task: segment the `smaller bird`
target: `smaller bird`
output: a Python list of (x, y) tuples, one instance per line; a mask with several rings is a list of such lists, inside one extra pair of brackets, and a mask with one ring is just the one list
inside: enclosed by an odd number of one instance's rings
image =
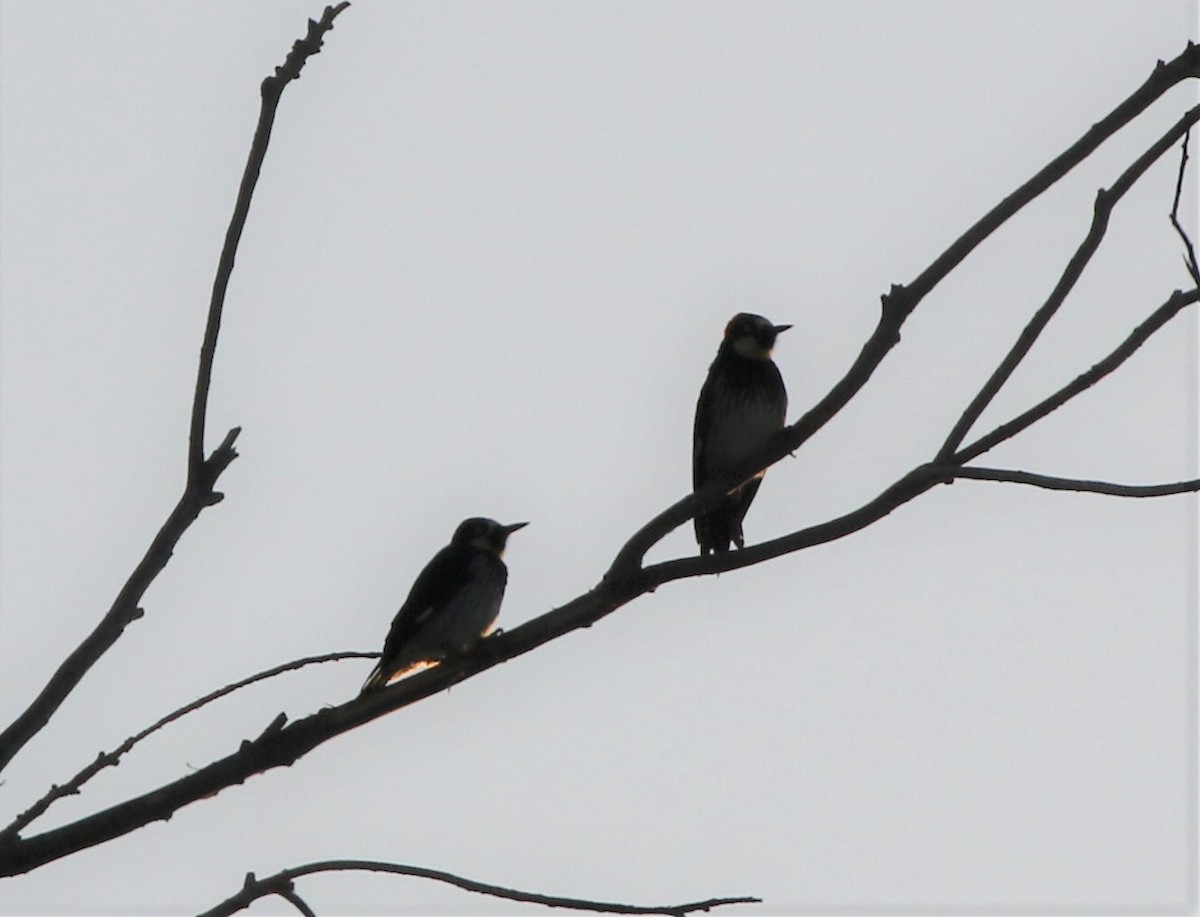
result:
[(437, 552), (417, 577), (405, 601), (394, 618), (379, 661), (359, 693), (364, 694), (381, 689), (394, 679), (428, 667), (453, 656), (466, 654), (490, 631), (498, 615), (507, 582), (507, 568), (502, 559), (508, 537), (525, 526), (526, 522), (503, 525), (490, 518), (475, 517), (464, 520), (457, 528), (449, 544)]
[[(722, 341), (701, 390), (695, 413), (693, 453), (693, 486), (696, 491), (715, 478), (726, 475), (784, 426), (788, 395), (780, 373), (771, 357), (777, 336), (792, 325), (776, 325), (759, 315), (740, 312), (727, 323)], [(729, 552), (731, 542), (740, 549), (745, 545), (742, 523), (760, 485), (763, 471), (729, 491), (719, 506), (694, 518), (695, 532), (701, 555)]]

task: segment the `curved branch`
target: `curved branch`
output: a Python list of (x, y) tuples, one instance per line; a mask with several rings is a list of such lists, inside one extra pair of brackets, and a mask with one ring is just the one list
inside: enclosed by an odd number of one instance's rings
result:
[(307, 38), (296, 43), (282, 67), (264, 81), (261, 88), (262, 103), (259, 120), (218, 267), (209, 309), (191, 415), (186, 482), (183, 494), (104, 617), (76, 649), (66, 658), (31, 704), (0, 735), (0, 772), (45, 725), (90, 669), (120, 637), (127, 626), (145, 613), (137, 604), (169, 560), (177, 543), (203, 510), (224, 498), (213, 487), (237, 454), (233, 446), (241, 428), (232, 428), (215, 451), (206, 460), (203, 445), (209, 387), (224, 298), (251, 198), (269, 140), (270, 132), (282, 90), (298, 74), (308, 56), (319, 52), (322, 34), (332, 28), (333, 20), (349, 3), (343, 3), (327, 8), (319, 24), (310, 20)]
[(292, 904), (303, 917), (317, 917), (316, 913), (307, 904), (300, 896), (293, 891), (280, 891), (275, 893), (280, 897)]
[(1117, 348), (1070, 383), (1012, 420), (1000, 426), (954, 454), (947, 461), (952, 464), (964, 464), (1004, 441), (1011, 438), (1109, 375), (1134, 354), (1151, 335), (1162, 327), (1185, 307), (1200, 301), (1200, 288), (1187, 291), (1176, 291), (1128, 336)]
[(957, 478), (1018, 483), (1047, 489), (1095, 493), (1122, 497), (1143, 498), (1173, 495), (1200, 491), (1200, 479), (1196, 479), (1162, 484), (1142, 485), (1133, 485), (1082, 479), (1075, 479), (1016, 470), (972, 466), (948, 469), (948, 475)]
[(381, 872), (428, 879), (449, 884), (470, 892), (513, 901), (601, 913), (638, 915), (643, 914), (673, 915), (677, 917), (730, 904), (761, 903), (761, 899), (753, 897), (717, 898), (675, 905), (642, 906), (545, 895), (488, 884), (442, 871), (421, 867), (374, 861), (352, 860), (332, 860), (312, 863), (285, 870), (260, 880), (249, 874), (241, 891), (198, 917), (226, 917), (246, 908), (254, 901), (264, 896), (293, 893), (294, 880), (314, 873), (341, 871), (362, 871)]
[(310, 665), (352, 658), (378, 658), (379, 652), (344, 651), (299, 659), (273, 667), (214, 691), (168, 714), (140, 732), (128, 738), (113, 751), (100, 753), (95, 761), (62, 785), (52, 785), (49, 791), (31, 807), (19, 815), (0, 832), (0, 839), (11, 838), (40, 816), (58, 799), (79, 793), (83, 785), (103, 769), (119, 764), (121, 758), (137, 744), (158, 730), (188, 714), (239, 689), (280, 674)]

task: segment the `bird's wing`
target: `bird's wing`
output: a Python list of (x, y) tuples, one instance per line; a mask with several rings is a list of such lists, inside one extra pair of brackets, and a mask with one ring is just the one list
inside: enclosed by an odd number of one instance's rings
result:
[(708, 480), (706, 446), (712, 420), (713, 382), (713, 371), (710, 367), (709, 373), (699, 395), (695, 414), (693, 438), (693, 490), (697, 489)]
[(461, 589), (467, 580), (469, 553), (462, 548), (454, 546), (447, 546), (440, 550), (430, 561), (417, 577), (405, 601), (395, 616), (383, 649), (381, 664), (386, 666), (424, 625), (430, 617), (447, 604), (453, 595)]
[(772, 371), (773, 381), (780, 395), (777, 406), (778, 408), (778, 421), (781, 427), (786, 424), (786, 417), (788, 402), (787, 390), (780, 371), (778, 367), (772, 360), (767, 363)]

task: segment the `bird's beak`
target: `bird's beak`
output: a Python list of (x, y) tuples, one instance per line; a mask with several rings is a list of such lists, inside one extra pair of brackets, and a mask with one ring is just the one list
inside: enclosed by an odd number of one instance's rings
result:
[(793, 325), (789, 324), (785, 324), (781, 325), (774, 325), (773, 328), (776, 333), (781, 333), (793, 327)]
[(505, 535), (506, 536), (528, 525), (528, 522), (519, 522), (503, 526), (502, 525), (502, 530)]

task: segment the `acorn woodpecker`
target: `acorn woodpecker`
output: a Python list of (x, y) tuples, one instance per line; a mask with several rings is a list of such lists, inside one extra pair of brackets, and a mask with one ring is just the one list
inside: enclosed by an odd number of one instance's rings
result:
[[(762, 316), (740, 312), (727, 323), (722, 341), (700, 393), (694, 422), (693, 486), (696, 491), (714, 478), (727, 474), (784, 426), (788, 396), (780, 372), (770, 357), (777, 335), (792, 325), (775, 325)], [(716, 508), (695, 517), (694, 527), (701, 554), (728, 552), (731, 542), (741, 549), (744, 545), (742, 522), (761, 482), (762, 472), (731, 490)]]
[(419, 574), (393, 621), (379, 661), (361, 689), (363, 694), (381, 689), (393, 679), (431, 666), (449, 657), (468, 653), (492, 627), (498, 615), (507, 580), (507, 569), (502, 559), (508, 536), (528, 524), (524, 522), (502, 525), (491, 518), (467, 518), (458, 526), (449, 545), (441, 549)]

